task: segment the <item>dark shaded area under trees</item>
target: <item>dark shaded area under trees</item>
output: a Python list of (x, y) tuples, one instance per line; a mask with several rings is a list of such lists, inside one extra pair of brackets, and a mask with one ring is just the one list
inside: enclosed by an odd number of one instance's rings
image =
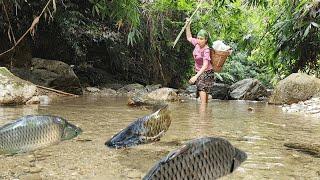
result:
[[(154, 35), (150, 33), (150, 28), (157, 29), (163, 24), (156, 22), (150, 18), (151, 14), (145, 14), (142, 18), (141, 29), (146, 29), (142, 32), (142, 38), (136, 43), (132, 45), (127, 45), (127, 32), (124, 28), (120, 29), (112, 22), (107, 19), (102, 20), (96, 16), (92, 16), (91, 9), (92, 5), (88, 2), (66, 1), (62, 5), (62, 1), (57, 1), (57, 11), (53, 14), (53, 18), (41, 18), (36, 30), (35, 36), (32, 37), (29, 35), (19, 44), (15, 50), (1, 57), (0, 62), (1, 66), (28, 67), (32, 57), (57, 60), (62, 61), (70, 65), (74, 65), (74, 70), (83, 85), (96, 86), (112, 83), (120, 82), (127, 83), (136, 82), (144, 84), (161, 83), (168, 86), (177, 87), (181, 87), (187, 70), (191, 68), (188, 62), (188, 57), (192, 47), (179, 47), (173, 50), (168, 44), (175, 38), (170, 27), (163, 28), (158, 34)], [(20, 4), (21, 9), (18, 9), (16, 15), (15, 5), (9, 1), (4, 1), (14, 33), (15, 39), (19, 38), (30, 26), (35, 16), (39, 15), (46, 2), (44, 1), (21, 1)], [(0, 51), (3, 52), (11, 47), (14, 42), (10, 43), (7, 33), (8, 27), (8, 22), (2, 13), (0, 14), (0, 25), (1, 29), (0, 40)], [(178, 17), (175, 13), (175, 18), (184, 19), (183, 15)], [(165, 14), (173, 17), (173, 14)], [(3, 7), (0, 11), (4, 12)]]

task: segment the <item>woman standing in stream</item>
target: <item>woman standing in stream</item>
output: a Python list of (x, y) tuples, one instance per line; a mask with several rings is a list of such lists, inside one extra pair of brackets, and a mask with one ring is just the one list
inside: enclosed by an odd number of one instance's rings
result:
[(189, 83), (191, 84), (195, 84), (197, 87), (197, 97), (200, 96), (201, 102), (201, 104), (204, 104), (208, 102), (208, 94), (212, 93), (212, 91), (214, 83), (214, 73), (211, 62), (210, 51), (208, 44), (209, 36), (208, 32), (206, 30), (202, 29), (198, 32), (197, 37), (198, 38), (193, 38), (191, 33), (190, 26), (191, 22), (188, 18), (187, 20), (186, 33), (187, 40), (193, 44), (195, 46), (193, 52), (193, 56), (195, 63), (195, 70), (196, 74), (189, 79)]

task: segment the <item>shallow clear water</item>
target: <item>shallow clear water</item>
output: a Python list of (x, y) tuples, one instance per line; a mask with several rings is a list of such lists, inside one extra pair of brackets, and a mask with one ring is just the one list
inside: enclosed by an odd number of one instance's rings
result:
[[(28, 106), (0, 107), (0, 126), (22, 116), (32, 114), (41, 114), (58, 115), (81, 127), (84, 132), (79, 137), (34, 152), (10, 156), (0, 155), (0, 179), (12, 179), (16, 178), (25, 179), (35, 179), (39, 178), (48, 179), (141, 179), (154, 164), (172, 150), (176, 149), (189, 140), (204, 136), (219, 136), (227, 139), (234, 145), (248, 154), (248, 159), (232, 174), (221, 179), (320, 179), (320, 159), (287, 148), (282, 145), (288, 142), (318, 142), (320, 138), (320, 119), (294, 114), (284, 113), (279, 107), (259, 102), (235, 101), (210, 101), (207, 107), (201, 107), (197, 101), (188, 101), (177, 103), (170, 103), (172, 122), (171, 126), (164, 137), (158, 142), (121, 150), (111, 149), (104, 146), (104, 142), (137, 118), (151, 113), (150, 109), (134, 108), (126, 106), (127, 98), (84, 97), (69, 99), (47, 106), (40, 106), (36, 105)], [(254, 111), (247, 110), (250, 106)]]

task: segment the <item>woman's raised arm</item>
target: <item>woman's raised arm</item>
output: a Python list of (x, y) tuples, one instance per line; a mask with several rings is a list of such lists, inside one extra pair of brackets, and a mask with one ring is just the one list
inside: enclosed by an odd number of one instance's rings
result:
[(192, 20), (188, 19), (186, 21), (187, 24), (186, 29), (186, 34), (187, 40), (191, 42), (192, 40), (191, 28), (190, 27), (191, 21)]

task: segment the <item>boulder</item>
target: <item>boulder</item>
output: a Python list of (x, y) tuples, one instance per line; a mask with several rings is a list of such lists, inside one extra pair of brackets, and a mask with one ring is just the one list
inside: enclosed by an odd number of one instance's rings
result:
[(213, 91), (212, 94), (211, 93), (213, 99), (219, 99), (224, 100), (228, 99), (228, 95), (230, 87), (229, 85), (220, 83), (214, 83)]
[(4, 67), (0, 67), (0, 104), (4, 105), (13, 104), (24, 104), (36, 94), (37, 89), (35, 85), (27, 81), (23, 80), (18, 77), (14, 76), (9, 70)]
[(179, 98), (176, 92), (177, 92), (177, 90), (170, 88), (159, 88), (161, 89), (157, 89), (147, 94), (147, 97), (154, 100), (171, 101), (175, 101), (179, 100)]
[(128, 100), (128, 105), (131, 106), (154, 106), (158, 104), (163, 104), (163, 101), (158, 101), (146, 98), (147, 97), (141, 96), (136, 95), (131, 97)]
[(145, 88), (143, 85), (136, 83), (132, 84), (125, 85), (124, 87), (123, 87), (117, 90), (119, 91), (122, 92), (120, 91), (129, 92), (134, 91), (138, 91)]
[(37, 58), (33, 58), (32, 61), (32, 73), (36, 78), (33, 79), (37, 82), (33, 82), (33, 83), (44, 86), (56, 89), (70, 93), (77, 94), (79, 95), (82, 94), (82, 90), (79, 79), (78, 78), (75, 74), (72, 68), (67, 64), (61, 61), (53, 60), (48, 60)]
[(274, 104), (291, 104), (296, 103), (300, 101), (304, 101), (309, 99), (314, 96), (317, 96), (320, 92), (320, 79), (313, 77), (303, 73), (294, 73), (279, 82), (275, 88), (273, 92), (273, 93), (269, 99), (269, 103)]
[(197, 89), (196, 85), (189, 85), (186, 89), (185, 93), (190, 94), (195, 93), (193, 94), (197, 93)]
[(84, 89), (90, 93), (99, 93), (101, 90), (99, 88), (93, 87), (87, 87)]
[(79, 95), (83, 93), (82, 90), (79, 79), (75, 74), (72, 68), (67, 64), (63, 62), (54, 60), (48, 60), (37, 58), (33, 58), (31, 61), (32, 64), (30, 69), (22, 68), (13, 68), (12, 73), (19, 77), (29, 81), (37, 85), (43, 86), (59, 90), (70, 93), (77, 94)]
[(117, 91), (118, 94), (123, 95), (131, 96), (137, 93), (141, 93), (143, 94), (147, 92), (145, 91), (147, 91), (143, 85), (136, 83), (132, 84), (130, 84), (126, 85), (119, 89)]
[(103, 88), (100, 93), (101, 93), (102, 96), (117, 96), (117, 92), (113, 89), (109, 88)]
[(267, 90), (265, 86), (260, 82), (256, 79), (248, 78), (250, 79), (245, 79), (241, 80), (230, 86), (230, 94), (229, 94), (232, 99), (235, 99), (240, 100), (238, 99), (245, 100), (258, 100), (262, 97), (266, 97), (267, 95)]
[(185, 90), (180, 90), (179, 95), (181, 95), (183, 97), (192, 98), (196, 98), (197, 96), (197, 89), (196, 85), (191, 85), (187, 86)]
[(156, 84), (154, 85), (148, 85), (145, 87), (148, 93), (149, 92), (156, 90), (163, 87), (162, 86), (161, 84)]
[(133, 96), (129, 98), (128, 103), (128, 105), (135, 106), (142, 106), (142, 105), (146, 106), (150, 106), (160, 104), (166, 101), (175, 101), (179, 100), (179, 98), (176, 92), (177, 90), (170, 88), (159, 88), (161, 89), (157, 89), (149, 93), (137, 93)]
[(34, 96), (26, 102), (27, 105), (36, 104), (40, 104), (40, 100), (38, 96)]
[(120, 88), (116, 91), (120, 94), (129, 95), (131, 95), (137, 92), (142, 91), (146, 91), (145, 87), (142, 85), (138, 83), (133, 83), (135, 84), (130, 84), (126, 85), (121, 88)]

